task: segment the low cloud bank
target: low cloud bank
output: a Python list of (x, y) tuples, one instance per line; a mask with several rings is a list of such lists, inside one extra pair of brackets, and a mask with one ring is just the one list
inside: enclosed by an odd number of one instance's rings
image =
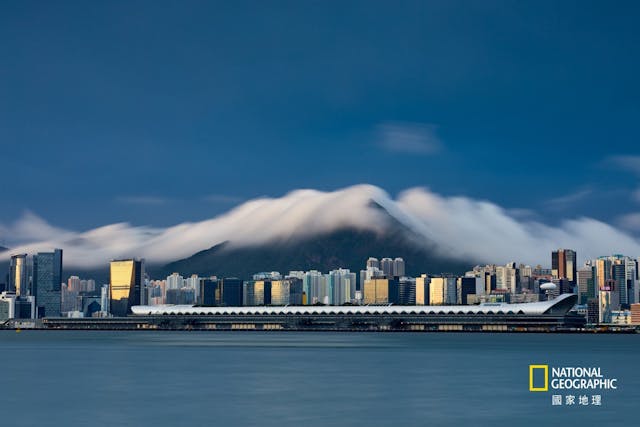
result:
[[(64, 249), (65, 265), (76, 268), (92, 268), (105, 265), (111, 259), (123, 257), (143, 257), (154, 263), (163, 263), (186, 257), (225, 241), (236, 247), (266, 244), (271, 241), (307, 237), (345, 227), (382, 232), (389, 224), (389, 215), (410, 229), (418, 241), (434, 244), (443, 255), (474, 262), (488, 262), (505, 263), (511, 261), (548, 264), (552, 248), (566, 247), (576, 249), (580, 260), (613, 253), (622, 253), (632, 256), (640, 256), (640, 242), (629, 234), (606, 223), (590, 218), (566, 220), (556, 227), (510, 215), (508, 211), (493, 203), (464, 197), (445, 197), (422, 187), (407, 190), (394, 199), (377, 186), (359, 185), (332, 192), (323, 192), (312, 190), (296, 190), (280, 198), (262, 198), (249, 201), (213, 219), (163, 228), (157, 228), (117, 223), (82, 232), (56, 228), (30, 212), (13, 224), (0, 226), (0, 237), (11, 246), (11, 253), (33, 253), (59, 247)], [(10, 254), (6, 252), (0, 255), (6, 259)], [(385, 209), (374, 207), (371, 201)]]

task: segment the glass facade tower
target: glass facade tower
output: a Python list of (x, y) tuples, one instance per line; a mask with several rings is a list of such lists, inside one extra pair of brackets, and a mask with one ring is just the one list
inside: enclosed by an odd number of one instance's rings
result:
[(27, 254), (19, 254), (11, 256), (10, 263), (10, 269), (8, 286), (8, 290), (19, 296), (24, 296), (28, 295), (28, 284), (27, 261)]
[(59, 317), (61, 314), (61, 293), (62, 271), (62, 249), (56, 249), (52, 252), (41, 252), (33, 256), (33, 286), (37, 307), (36, 311), (39, 318), (46, 317)]
[(110, 304), (111, 314), (115, 316), (125, 316), (131, 313), (131, 307), (137, 305), (141, 305), (141, 291), (144, 274), (144, 260), (132, 259), (126, 259), (124, 260), (115, 260), (110, 262)]

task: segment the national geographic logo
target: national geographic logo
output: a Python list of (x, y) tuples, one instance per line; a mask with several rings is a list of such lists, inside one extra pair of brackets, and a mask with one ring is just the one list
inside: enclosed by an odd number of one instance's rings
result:
[(529, 365), (529, 392), (545, 392), (549, 391), (549, 387), (554, 390), (616, 390), (618, 386), (618, 378), (606, 378), (602, 372), (600, 367), (553, 367), (549, 370), (549, 365), (535, 364), (537, 365)]
[[(534, 392), (544, 392), (548, 391), (549, 382), (548, 373), (548, 365), (529, 365), (529, 391)], [(540, 381), (540, 376), (542, 377), (542, 381)]]

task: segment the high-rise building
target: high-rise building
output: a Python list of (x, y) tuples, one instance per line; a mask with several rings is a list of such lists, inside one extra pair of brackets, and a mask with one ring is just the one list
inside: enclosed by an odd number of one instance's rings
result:
[(369, 257), (366, 263), (366, 267), (369, 268), (380, 268), (379, 260), (377, 258), (371, 257)]
[(236, 307), (240, 306), (245, 305), (243, 299), (243, 280), (236, 278), (223, 278), (220, 282), (221, 296), (222, 304), (220, 305), (231, 307)]
[(392, 279), (388, 279), (374, 278), (374, 279), (365, 280), (363, 300), (364, 304), (389, 304), (389, 293)]
[(18, 296), (25, 296), (29, 294), (27, 255), (28, 254), (19, 254), (11, 256), (10, 261), (8, 288), (8, 292), (13, 292)]
[(393, 260), (390, 258), (382, 258), (381, 263), (380, 261), (381, 266), (380, 268), (382, 269), (384, 276), (388, 278), (392, 278), (393, 276)]
[(405, 276), (405, 263), (403, 259), (403, 258), (398, 257), (394, 259), (393, 264), (393, 275), (396, 277), (401, 277)]
[(576, 285), (577, 271), (576, 252), (570, 249), (559, 249), (552, 252), (552, 272), (553, 278), (560, 279), (567, 279), (571, 285)]
[(427, 274), (422, 274), (420, 277), (416, 278), (416, 305), (430, 305), (429, 293), (430, 279)]
[(352, 302), (355, 298), (356, 284), (356, 273), (351, 273), (349, 269), (331, 270), (327, 276), (327, 285), (328, 289), (329, 303), (333, 305), (341, 305), (348, 302)]
[(81, 286), (81, 279), (77, 276), (70, 276), (67, 283), (67, 289), (69, 292), (73, 292), (77, 293), (81, 291), (86, 291), (86, 289), (82, 289)]
[(33, 287), (36, 299), (37, 315), (39, 318), (46, 317), (59, 317), (61, 314), (61, 306), (62, 258), (62, 249), (56, 249), (52, 252), (41, 252), (33, 256)]
[(325, 299), (328, 298), (327, 278), (321, 272), (314, 270), (306, 272), (303, 279), (303, 299), (302, 303), (306, 305), (312, 305), (318, 303), (324, 303)]
[(255, 280), (245, 281), (243, 287), (244, 287), (243, 300), (245, 306), (266, 306), (272, 304), (271, 295), (272, 280)]
[(394, 298), (390, 298), (390, 303), (401, 305), (416, 305), (417, 280), (415, 278), (401, 277), (395, 286), (398, 292), (391, 292), (394, 294)]
[(204, 306), (216, 306), (221, 305), (221, 288), (218, 281), (214, 276), (209, 278), (200, 278), (199, 281), (198, 304)]
[(577, 283), (579, 298), (579, 304), (587, 304), (588, 300), (596, 297), (597, 293), (596, 293), (594, 269), (591, 265), (586, 265), (577, 270)]
[(446, 285), (446, 278), (440, 277), (431, 277), (429, 285), (429, 305), (445, 305)]
[(181, 289), (184, 285), (184, 278), (179, 273), (175, 272), (166, 278), (166, 289)]
[(144, 275), (144, 259), (124, 259), (122, 260), (113, 260), (110, 264), (110, 312), (115, 316), (125, 316), (132, 312), (130, 307), (141, 304), (141, 293)]
[(457, 279), (458, 295), (457, 299), (457, 303), (459, 304), (468, 305), (468, 300), (470, 295), (476, 295), (476, 277), (462, 277)]
[(504, 266), (496, 266), (496, 289), (504, 290), (513, 294), (517, 293), (519, 286), (519, 280), (518, 270), (515, 266), (515, 263), (510, 263)]
[(110, 285), (106, 284), (101, 287), (101, 310), (104, 316), (108, 314), (106, 313), (110, 313), (110, 297), (109, 286)]

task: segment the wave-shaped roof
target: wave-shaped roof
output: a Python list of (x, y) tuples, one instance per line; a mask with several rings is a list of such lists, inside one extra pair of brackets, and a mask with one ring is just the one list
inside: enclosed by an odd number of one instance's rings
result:
[(241, 315), (363, 315), (378, 314), (385, 315), (436, 314), (518, 314), (539, 315), (551, 311), (562, 311), (566, 312), (575, 304), (576, 294), (564, 294), (552, 300), (539, 302), (511, 304), (507, 303), (493, 303), (474, 305), (424, 306), (398, 306), (394, 305), (378, 306), (371, 305), (351, 306), (268, 306), (246, 307), (201, 307), (189, 305), (177, 305), (133, 306), (132, 310), (135, 315)]

